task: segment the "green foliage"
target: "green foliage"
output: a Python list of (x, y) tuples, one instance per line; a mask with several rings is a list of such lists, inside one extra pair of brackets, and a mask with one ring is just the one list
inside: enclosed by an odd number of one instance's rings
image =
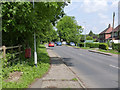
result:
[[(95, 48), (99, 48), (99, 43), (86, 43), (86, 47)], [(79, 45), (80, 47), (84, 47), (84, 43), (80, 43)]]
[(49, 32), (48, 34), (50, 34), (49, 29), (47, 29), (50, 24), (52, 23), (54, 25), (58, 18), (59, 20), (64, 14), (63, 7), (64, 9), (64, 3), (62, 2), (39, 2), (35, 3), (34, 8), (33, 9), (33, 4), (30, 2), (4, 2), (2, 6), (2, 19), (3, 39), (3, 44), (8, 46), (21, 44), (23, 43), (27, 44), (26, 43), (30, 44), (33, 43), (33, 36), (35, 31), (36, 33), (37, 39), (41, 39), (41, 37), (45, 35), (46, 32)]
[(88, 36), (87, 35), (86, 40), (92, 40), (94, 39), (90, 36)]
[(12, 62), (15, 62), (13, 61), (16, 57), (15, 54), (13, 54), (7, 53), (6, 56), (6, 58), (2, 58), (1, 60), (2, 62), (2, 66), (5, 67), (9, 66)]
[(77, 25), (77, 20), (76, 22), (75, 17), (65, 16), (63, 18), (58, 21), (60, 22), (58, 22), (56, 27), (57, 29), (58, 34), (60, 38), (60, 41), (62, 39), (68, 42), (73, 42), (77, 43), (78, 42), (80, 38), (80, 34), (82, 33), (82, 27)]
[(120, 52), (120, 43), (117, 44), (113, 43), (112, 44), (112, 49), (117, 51)]
[(108, 50), (108, 47), (107, 43), (100, 43), (99, 46), (100, 49)]
[[(39, 45), (38, 48), (39, 46), (38, 51), (38, 62), (37, 67), (33, 66), (34, 64), (31, 65), (31, 60), (29, 59), (25, 61), (23, 60), (22, 64), (19, 63), (11, 67), (7, 67), (3, 68), (2, 73), (2, 88), (14, 88), (12, 87), (17, 88), (28, 88), (28, 84), (29, 85), (37, 78), (39, 78), (43, 76), (48, 70), (50, 66), (50, 60), (45, 47), (44, 45)], [(4, 81), (7, 80), (9, 76), (10, 72), (11, 73), (16, 71), (23, 72), (23, 73), (20, 79), (18, 80), (20, 81), (14, 82), (8, 82)], [(34, 60), (33, 57), (32, 59)]]
[(80, 47), (84, 47), (84, 43), (79, 43), (78, 46)]
[(76, 78), (71, 79), (74, 81), (78, 81), (78, 79)]
[[(108, 50), (108, 45), (105, 43), (86, 43), (86, 47), (94, 48), (98, 48), (106, 50)], [(80, 43), (79, 45), (80, 47), (84, 47), (84, 43)]]
[(91, 29), (88, 35), (90, 36), (94, 36), (95, 35), (92, 31)]

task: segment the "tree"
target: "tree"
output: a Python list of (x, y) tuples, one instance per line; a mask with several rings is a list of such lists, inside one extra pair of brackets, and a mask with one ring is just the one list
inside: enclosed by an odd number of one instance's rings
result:
[(58, 34), (60, 38), (60, 41), (62, 39), (68, 42), (73, 42), (77, 43), (78, 42), (80, 38), (79, 39), (81, 32), (82, 34), (82, 27), (78, 25), (77, 24), (77, 20), (76, 22), (75, 17), (67, 16), (65, 16), (59, 20), (56, 27), (57, 29)]
[[(22, 44), (27, 44), (31, 45), (32, 48), (33, 44), (33, 39), (34, 33), (35, 31), (38, 40), (42, 38), (42, 37), (39, 36), (44, 36), (45, 32), (49, 32), (49, 30), (50, 29), (46, 29), (47, 27), (45, 26), (49, 26), (52, 22), (53, 26), (56, 22), (58, 18), (59, 20), (64, 14), (63, 8), (65, 7), (64, 2), (39, 2), (35, 3), (35, 7), (33, 9), (33, 5), (32, 2), (4, 2), (2, 6), (2, 28), (3, 34), (2, 41), (4, 45), (8, 46)], [(51, 33), (47, 33), (49, 34)]]
[(86, 40), (92, 40), (94, 39), (90, 36), (88, 36), (87, 35)]
[(92, 31), (91, 29), (88, 35), (90, 36), (94, 36), (95, 35)]

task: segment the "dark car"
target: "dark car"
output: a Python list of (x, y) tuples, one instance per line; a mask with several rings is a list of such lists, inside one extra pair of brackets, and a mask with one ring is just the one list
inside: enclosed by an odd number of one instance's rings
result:
[(56, 42), (58, 43), (55, 45), (60, 46), (63, 44), (61, 42)]
[(54, 47), (54, 43), (53, 42), (49, 42), (48, 46), (50, 47)]

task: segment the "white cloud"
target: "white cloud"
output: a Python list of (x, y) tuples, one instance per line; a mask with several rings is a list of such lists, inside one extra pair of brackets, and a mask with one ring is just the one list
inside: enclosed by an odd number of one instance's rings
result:
[(98, 11), (106, 11), (108, 7), (107, 2), (106, 0), (84, 0), (82, 5), (81, 8), (84, 8), (85, 12), (90, 13)]
[(112, 1), (112, 5), (110, 6), (114, 7), (118, 7), (118, 0), (114, 1), (114, 0)]
[(66, 8), (64, 9), (66, 13), (68, 13), (72, 11), (78, 7), (76, 4), (71, 4), (73, 3), (69, 4), (70, 5), (64, 7)]
[(108, 16), (101, 13), (98, 13), (98, 16), (103, 19), (107, 19), (108, 17)]

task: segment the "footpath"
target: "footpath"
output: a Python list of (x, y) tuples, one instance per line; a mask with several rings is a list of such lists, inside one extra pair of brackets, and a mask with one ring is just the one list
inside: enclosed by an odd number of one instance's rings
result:
[(51, 62), (51, 67), (47, 74), (43, 77), (39, 79), (34, 83), (29, 87), (31, 88), (82, 88), (82, 87), (79, 81), (74, 73), (63, 63), (62, 59), (58, 57), (58, 55), (49, 48), (47, 48), (47, 51), (49, 55)]

